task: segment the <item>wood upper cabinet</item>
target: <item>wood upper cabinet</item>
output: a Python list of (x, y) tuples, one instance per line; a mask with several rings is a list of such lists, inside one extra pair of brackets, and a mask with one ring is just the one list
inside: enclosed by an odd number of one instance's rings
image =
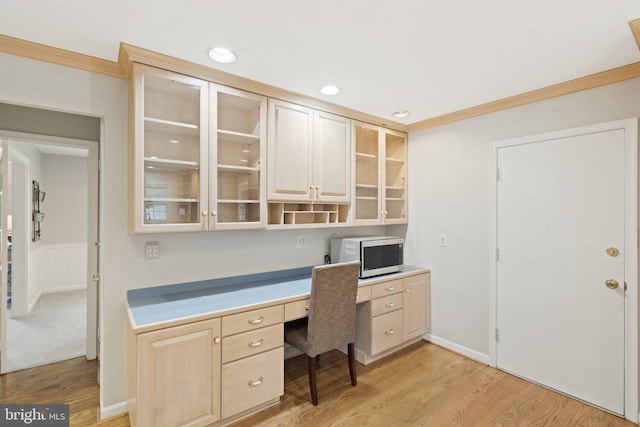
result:
[(209, 162), (210, 166), (209, 181), (209, 229), (213, 230), (251, 228), (264, 228), (266, 224), (266, 204), (264, 198), (265, 189), (266, 143), (266, 97), (210, 83), (210, 139)]
[(192, 427), (209, 425), (221, 418), (221, 397), (220, 393), (221, 381), (221, 322), (219, 318), (194, 323), (141, 334), (137, 338), (137, 409), (134, 422), (139, 426), (152, 426), (161, 427), (188, 426)]
[(134, 63), (132, 91), (132, 119), (131, 153), (132, 157), (131, 228), (132, 233), (218, 230), (223, 229), (262, 228), (266, 227), (265, 181), (266, 97), (209, 83), (205, 81)]
[(404, 316), (404, 325), (403, 332), (405, 341), (419, 336), (429, 331), (430, 307), (429, 301), (430, 289), (430, 272), (409, 277), (404, 279), (404, 300), (403, 304)]
[(208, 206), (208, 82), (134, 63), (131, 106), (132, 115), (131, 156), (130, 163), (132, 170), (130, 198), (131, 232), (196, 231), (206, 229), (206, 218), (201, 215), (201, 208)]
[(349, 203), (350, 197), (351, 136), (349, 119), (339, 116), (314, 110), (287, 102), (269, 99), (268, 177), (268, 200), (311, 202), (338, 202)]
[(268, 148), (268, 192), (267, 199), (272, 200), (298, 200), (309, 201), (313, 198), (313, 110), (308, 108), (277, 100), (269, 99), (269, 110), (268, 121), (269, 125)]
[(354, 157), (354, 225), (398, 224), (407, 222), (407, 134), (363, 123), (354, 123), (355, 150)]

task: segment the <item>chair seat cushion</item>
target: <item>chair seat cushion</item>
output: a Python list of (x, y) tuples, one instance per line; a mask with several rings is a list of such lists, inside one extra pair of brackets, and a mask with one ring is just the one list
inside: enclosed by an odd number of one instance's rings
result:
[(285, 327), (284, 338), (285, 342), (302, 352), (307, 354), (307, 327), (308, 323), (307, 318), (300, 319), (285, 323)]

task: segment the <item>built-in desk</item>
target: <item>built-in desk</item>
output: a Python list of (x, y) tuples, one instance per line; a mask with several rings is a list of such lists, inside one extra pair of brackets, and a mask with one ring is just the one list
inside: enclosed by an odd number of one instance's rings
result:
[[(127, 292), (127, 390), (131, 426), (222, 425), (277, 402), (283, 393), (283, 365), (284, 355), (283, 328), (284, 322), (305, 316), (311, 285), (311, 267), (133, 290)], [(402, 272), (359, 280), (356, 334), (356, 359), (365, 364), (380, 358), (420, 339), (429, 328), (429, 269), (405, 265)]]

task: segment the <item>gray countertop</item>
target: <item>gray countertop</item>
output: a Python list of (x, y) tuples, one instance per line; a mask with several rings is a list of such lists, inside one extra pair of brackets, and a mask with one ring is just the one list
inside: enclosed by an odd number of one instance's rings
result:
[[(158, 326), (181, 319), (196, 319), (203, 316), (221, 314), (229, 311), (280, 303), (304, 298), (310, 295), (312, 266), (294, 269), (171, 285), (132, 290), (127, 292), (127, 300), (132, 330), (147, 329), (151, 326)], [(359, 280), (359, 286), (363, 286), (428, 271), (426, 268), (408, 265), (404, 265), (402, 272)]]

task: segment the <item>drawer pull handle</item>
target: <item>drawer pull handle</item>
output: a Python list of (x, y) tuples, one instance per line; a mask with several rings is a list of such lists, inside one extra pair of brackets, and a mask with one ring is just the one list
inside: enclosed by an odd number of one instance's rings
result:
[(262, 345), (263, 343), (263, 339), (259, 339), (258, 341), (252, 341), (248, 343), (248, 346), (251, 347), (258, 347)]
[(219, 344), (221, 342), (221, 338), (217, 336), (214, 339), (214, 343), (217, 344)]
[(308, 304), (306, 307), (305, 305), (305, 310), (308, 311), (309, 311), (310, 307)]
[(262, 376), (258, 378), (259, 379), (255, 381), (253, 380), (249, 380), (248, 383), (249, 386), (254, 387), (261, 385), (263, 382), (263, 378)]
[(394, 307), (394, 303), (387, 303), (385, 306), (388, 308), (390, 308)]
[(395, 331), (392, 329), (385, 331), (386, 336), (387, 335), (391, 335), (394, 334)]
[(393, 287), (387, 287), (389, 288), (385, 288), (385, 291), (389, 292), (394, 291), (395, 288)]
[(253, 325), (254, 324), (259, 324), (263, 322), (264, 318), (263, 316), (258, 317), (260, 318), (254, 319), (250, 319), (248, 322)]

